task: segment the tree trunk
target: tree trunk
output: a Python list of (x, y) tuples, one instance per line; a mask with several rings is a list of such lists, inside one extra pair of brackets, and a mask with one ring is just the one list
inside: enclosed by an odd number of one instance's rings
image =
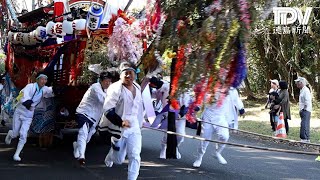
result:
[(257, 100), (257, 99), (254, 95), (251, 89), (250, 84), (247, 77), (244, 79), (245, 87), (245, 95), (247, 96), (247, 100)]

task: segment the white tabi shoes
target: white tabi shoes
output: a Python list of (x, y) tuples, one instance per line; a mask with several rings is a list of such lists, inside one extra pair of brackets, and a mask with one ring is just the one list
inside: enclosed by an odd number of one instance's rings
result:
[(220, 164), (227, 164), (227, 162), (220, 153), (216, 153), (216, 156)]
[(11, 144), (12, 137), (13, 131), (11, 130), (9, 130), (7, 134), (5, 139), (5, 143), (8, 145)]
[(75, 140), (73, 143), (73, 149), (74, 149), (73, 153), (75, 158), (78, 159), (80, 157), (80, 153), (77, 147), (77, 143)]
[(111, 161), (109, 157), (109, 152), (105, 159), (105, 161), (104, 161), (106, 166), (108, 167), (112, 167), (113, 165), (113, 161)]
[(193, 162), (193, 167), (199, 168), (200, 167), (202, 162), (202, 157), (204, 156), (198, 156), (198, 157), (194, 163)]

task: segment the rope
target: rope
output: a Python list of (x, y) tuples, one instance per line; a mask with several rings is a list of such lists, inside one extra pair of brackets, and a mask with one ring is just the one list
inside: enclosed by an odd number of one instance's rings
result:
[(193, 139), (210, 142), (224, 144), (239, 147), (254, 149), (269, 151), (278, 152), (288, 153), (297, 154), (312, 155), (316, 155), (316, 156), (320, 155), (319, 153), (311, 152), (307, 152), (291, 150), (287, 150), (275, 148), (269, 148), (265, 147), (248, 145), (235, 143), (218, 141), (216, 140), (211, 140), (200, 137), (197, 137), (189, 135), (180, 134), (175, 132), (152, 128), (143, 126), (143, 128), (144, 128), (161, 132), (169, 134), (181, 136), (186, 138)]
[(304, 142), (302, 142), (294, 140), (287, 139), (276, 137), (265, 135), (257, 133), (247, 131), (243, 130), (237, 129), (232, 128), (223, 126), (213, 123), (206, 121), (202, 121), (204, 120), (197, 119), (197, 122), (201, 122), (209, 124), (220, 127), (225, 128), (232, 130), (238, 131), (244, 133), (253, 135), (262, 137), (271, 138), (276, 140), (280, 140), (294, 143), (298, 143), (310, 145), (316, 146), (320, 147), (320, 144)]

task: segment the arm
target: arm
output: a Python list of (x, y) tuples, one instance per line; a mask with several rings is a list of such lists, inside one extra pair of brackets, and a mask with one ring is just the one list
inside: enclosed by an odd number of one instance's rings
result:
[(43, 89), (43, 97), (47, 98), (54, 97), (53, 87), (44, 86)]
[(22, 98), (21, 96), (20, 102), (22, 103), (28, 100), (31, 100), (32, 96), (34, 92), (31, 92), (33, 88), (33, 84), (29, 84), (24, 88), (23, 88), (19, 94), (22, 93), (23, 93)]
[(98, 101), (98, 102), (103, 104), (105, 101), (106, 94), (101, 90), (103, 89), (98, 89), (95, 87), (91, 87), (90, 95), (91, 93)]
[(287, 103), (289, 96), (288, 92), (283, 92), (279, 94), (279, 99), (281, 99), (280, 103), (281, 107), (286, 101)]
[(279, 116), (280, 115), (281, 107), (282, 106), (279, 106), (278, 111), (275, 113)]
[(103, 108), (105, 117), (112, 123), (117, 126), (121, 127), (125, 124), (124, 123), (122, 119), (115, 111), (116, 106), (118, 101), (119, 101), (121, 93), (121, 89), (122, 85), (120, 85), (120, 88), (115, 85), (119, 85), (117, 84), (113, 84), (108, 88), (107, 93), (106, 99), (105, 99)]
[(309, 102), (311, 104), (312, 103), (311, 98), (312, 98), (311, 95), (310, 91), (305, 91), (304, 98), (305, 99), (304, 106), (304, 110), (308, 110), (307, 109)]

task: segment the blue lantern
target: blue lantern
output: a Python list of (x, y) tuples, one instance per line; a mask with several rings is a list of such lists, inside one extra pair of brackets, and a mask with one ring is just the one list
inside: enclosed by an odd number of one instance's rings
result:
[(100, 26), (103, 14), (103, 8), (100, 6), (96, 5), (92, 5), (89, 10), (87, 16), (87, 24), (88, 30), (89, 28), (92, 32), (93, 31), (97, 30)]

